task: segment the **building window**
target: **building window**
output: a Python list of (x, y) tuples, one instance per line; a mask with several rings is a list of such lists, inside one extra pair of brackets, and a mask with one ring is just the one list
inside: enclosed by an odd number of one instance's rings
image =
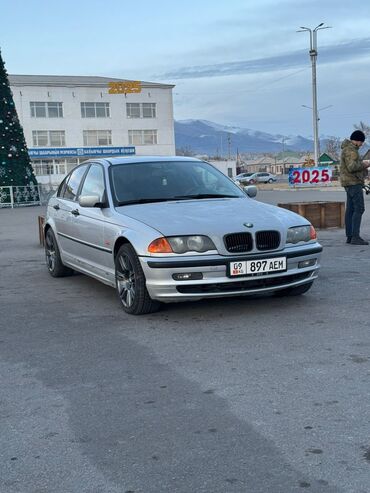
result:
[(150, 145), (157, 144), (157, 130), (130, 130), (128, 131), (129, 143), (131, 145)]
[(32, 131), (33, 142), (33, 146), (38, 147), (44, 147), (48, 146), (48, 132), (46, 131)]
[(33, 147), (63, 147), (66, 145), (65, 138), (65, 131), (52, 131), (40, 130), (38, 131), (32, 131), (33, 143)]
[(63, 107), (62, 102), (30, 102), (31, 117), (36, 118), (63, 118)]
[(111, 130), (83, 130), (83, 146), (101, 146), (112, 145), (112, 141)]
[(127, 118), (156, 118), (156, 103), (126, 103), (126, 108)]
[(81, 102), (81, 118), (110, 118), (110, 107), (109, 103), (103, 102)]
[(49, 131), (49, 142), (51, 147), (62, 147), (66, 145), (65, 138), (65, 131)]
[(33, 168), (36, 176), (49, 175), (50, 175), (54, 174), (53, 161), (54, 160), (41, 160), (39, 161), (31, 163), (33, 164)]
[(142, 114), (143, 118), (156, 118), (156, 103), (142, 103)]

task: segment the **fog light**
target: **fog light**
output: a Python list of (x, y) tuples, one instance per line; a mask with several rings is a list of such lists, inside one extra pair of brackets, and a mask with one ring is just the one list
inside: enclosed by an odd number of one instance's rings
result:
[(175, 280), (180, 281), (195, 280), (199, 280), (203, 278), (203, 274), (200, 272), (194, 272), (192, 273), (177, 273), (172, 275), (172, 278)]
[(316, 264), (316, 259), (307, 259), (309, 260), (305, 260), (298, 263), (298, 268), (305, 268), (310, 267)]

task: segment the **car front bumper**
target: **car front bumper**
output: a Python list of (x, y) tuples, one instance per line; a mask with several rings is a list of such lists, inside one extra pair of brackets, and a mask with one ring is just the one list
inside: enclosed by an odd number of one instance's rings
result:
[[(223, 256), (219, 255), (205, 256), (139, 257), (146, 279), (146, 284), (150, 297), (164, 302), (185, 301), (198, 299), (269, 293), (311, 282), (317, 278), (320, 267), (320, 255), (323, 247), (318, 243), (312, 243), (308, 245), (291, 247), (279, 251), (237, 256)], [(255, 260), (259, 259), (287, 257), (287, 270), (282, 272), (232, 277), (227, 276), (229, 263), (234, 261)], [(202, 275), (202, 279), (178, 281), (172, 277), (176, 274), (189, 274)], [(302, 268), (302, 262), (312, 260), (312, 265)]]

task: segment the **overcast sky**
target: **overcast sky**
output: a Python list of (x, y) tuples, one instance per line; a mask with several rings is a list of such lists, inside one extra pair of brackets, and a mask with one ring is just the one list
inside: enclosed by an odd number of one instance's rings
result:
[(273, 133), (312, 136), (312, 110), (301, 105), (312, 107), (311, 63), (309, 56), (309, 34), (295, 32), (302, 26), (313, 28), (322, 22), (333, 28), (318, 31), (317, 89), (320, 114), (320, 134), (344, 137), (351, 133), (354, 124), (360, 121), (370, 124), (370, 2), (353, 3), (347, 0), (220, 0), (155, 1), (95, 0), (66, 0), (62, 2), (50, 0), (0, 0), (1, 22), (0, 45), (8, 73), (15, 74), (95, 75), (157, 82), (174, 83), (174, 113), (176, 119), (201, 119)]

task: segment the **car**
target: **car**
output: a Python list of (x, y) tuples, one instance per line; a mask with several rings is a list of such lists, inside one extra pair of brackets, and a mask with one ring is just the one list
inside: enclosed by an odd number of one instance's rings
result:
[(140, 315), (158, 310), (163, 302), (174, 302), (257, 294), (298, 295), (307, 292), (318, 275), (322, 246), (318, 243), (314, 228), (306, 219), (290, 211), (253, 200), (258, 190), (253, 186), (242, 189), (229, 178), (210, 164), (199, 159), (182, 157), (146, 157), (130, 156), (88, 160), (73, 169), (63, 180), (55, 194), (49, 199), (44, 226), (45, 253), (48, 272), (54, 277), (70, 276), (76, 271), (90, 276), (114, 288), (124, 311), (129, 314)]
[(235, 176), (234, 181), (240, 181), (238, 182), (242, 183), (248, 179), (248, 178), (254, 174), (253, 172), (244, 172), (246, 173), (241, 173)]
[(258, 173), (254, 173), (247, 177), (244, 181), (249, 184), (262, 183), (272, 183), (277, 181), (277, 179), (276, 175), (266, 172), (256, 172)]

